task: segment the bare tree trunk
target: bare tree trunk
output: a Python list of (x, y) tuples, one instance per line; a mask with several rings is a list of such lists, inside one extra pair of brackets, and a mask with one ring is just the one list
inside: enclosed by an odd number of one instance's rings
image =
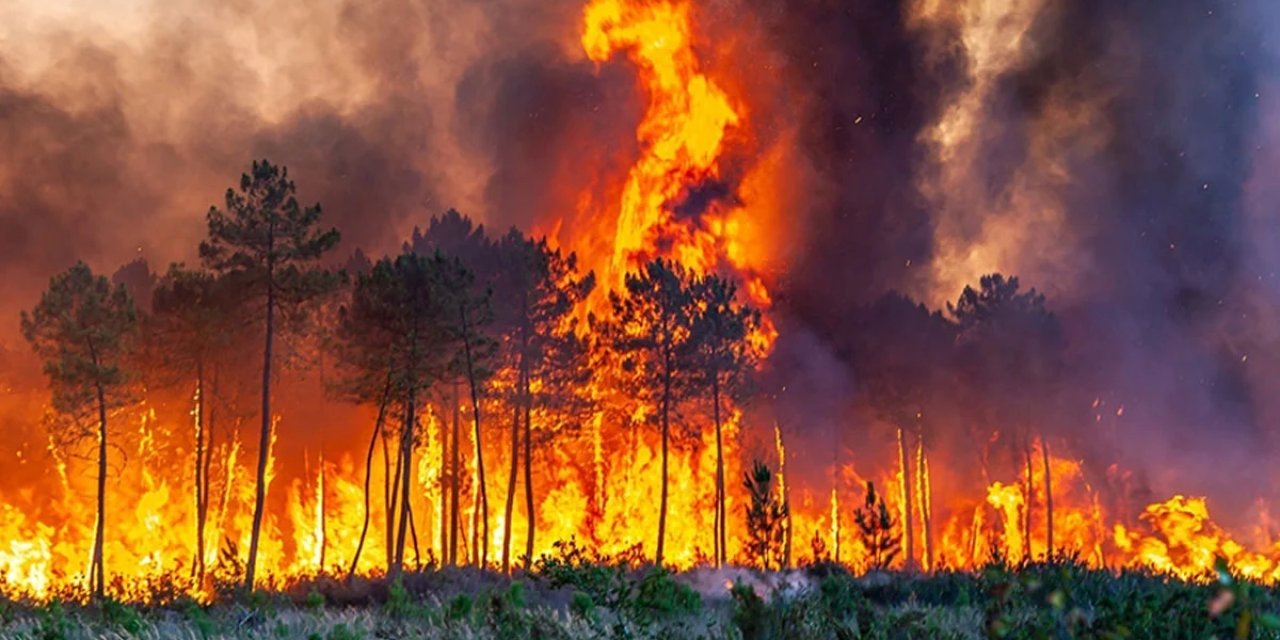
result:
[(205, 547), (203, 514), (206, 509), (205, 501), (207, 494), (204, 489), (206, 481), (204, 476), (205, 438), (205, 397), (203, 363), (198, 361), (196, 380), (195, 433), (195, 455), (194, 468), (196, 552), (193, 564), (193, 576), (197, 586), (202, 585), (205, 571), (204, 556)]
[(449, 525), (450, 521), (448, 470), (450, 429), (447, 420), (441, 419), (437, 421), (440, 429), (440, 452), (438, 477), (440, 517), (439, 527), (440, 543), (440, 562), (442, 566), (448, 564), (449, 534), (450, 530)]
[(928, 461), (925, 448), (925, 435), (922, 428), (918, 432), (916, 473), (919, 505), (921, 517), (923, 552), (925, 570), (931, 570), (933, 566), (934, 548), (931, 523), (932, 501), (931, 480), (928, 470)]
[(396, 497), (398, 490), (400, 448), (397, 443), (396, 450), (397, 457), (395, 466), (392, 462), (385, 428), (380, 436), (384, 463), (384, 483), (385, 537), (385, 556), (388, 567), (394, 555), (394, 536), (396, 517), (398, 511), (396, 507)]
[[(514, 497), (518, 475), (520, 416), (520, 402), (518, 399), (512, 402), (511, 454), (504, 512), (504, 525), (502, 551), (502, 570), (504, 574), (510, 574), (510, 550), (513, 526), (512, 521), (514, 506)], [(521, 382), (518, 381), (516, 387), (517, 399), (520, 394)], [(523, 372), (519, 377), (523, 378)]]
[(916, 564), (914, 546), (914, 522), (913, 494), (910, 470), (910, 461), (907, 452), (905, 430), (899, 426), (897, 433), (900, 470), (902, 478), (901, 484), (902, 514), (902, 519), (904, 530), (904, 542), (905, 568), (909, 570), (915, 568)]
[[(479, 512), (480, 526), (478, 530), (480, 534), (480, 546), (479, 553), (473, 555), (479, 567), (487, 566), (489, 541), (489, 522), (487, 488), (483, 452), (481, 428), (481, 416), (477, 385), (466, 308), (465, 304), (460, 306), (460, 313), (466, 366), (473, 413), (475, 454), (480, 508)], [(473, 526), (473, 538), (477, 532), (477, 528)]]
[(661, 566), (663, 561), (664, 553), (666, 524), (668, 505), (668, 489), (669, 423), (671, 388), (670, 355), (664, 355), (666, 362), (664, 367), (663, 390), (661, 405), (661, 493), (657, 543), (656, 547), (655, 564)]
[(317, 507), (320, 517), (320, 530), (319, 534), (320, 554), (317, 568), (319, 573), (325, 572), (325, 565), (327, 546), (327, 517), (325, 499), (325, 470), (323, 462), (323, 454), (319, 458), (319, 485), (317, 491)]
[(399, 499), (400, 517), (396, 542), (395, 555), (390, 572), (393, 578), (399, 576), (403, 570), (404, 552), (406, 541), (410, 514), (409, 509), (412, 468), (412, 454), (414, 430), (416, 421), (415, 390), (411, 385), (408, 392), (404, 422), (400, 446), (401, 451), (398, 465), (401, 487)]
[(526, 398), (524, 405), (524, 468), (525, 502), (527, 518), (526, 541), (524, 568), (526, 572), (530, 569), (533, 558), (537, 517), (534, 496), (532, 469), (532, 438), (531, 415), (530, 383), (527, 362), (523, 379), (523, 394)]
[(1027, 561), (1033, 560), (1033, 552), (1031, 536), (1032, 532), (1032, 516), (1034, 505), (1034, 491), (1032, 471), (1032, 459), (1030, 439), (1028, 435), (1023, 441), (1023, 450), (1025, 474), (1025, 487), (1024, 541), (1023, 558)]
[(415, 565), (415, 570), (420, 569), (422, 565), (418, 538), (412, 505), (411, 501), (406, 501), (408, 512), (409, 527), (411, 540), (413, 545)]
[(107, 416), (105, 394), (102, 384), (97, 383), (96, 390), (98, 404), (99, 422), (98, 436), (99, 442), (98, 455), (97, 502), (97, 522), (91, 567), (93, 576), (92, 591), (95, 599), (103, 599), (105, 592), (105, 561), (104, 556), (105, 502), (106, 482), (108, 469), (107, 464)]
[(719, 376), (717, 371), (712, 371), (713, 414), (716, 442), (716, 496), (715, 533), (715, 549), (716, 555), (715, 566), (720, 567), (727, 561), (726, 532), (725, 475), (721, 416), (720, 418)]
[(366, 539), (370, 523), (371, 509), (371, 485), (372, 467), (376, 446), (382, 431), (391, 387), (390, 377), (389, 375), (379, 405), (378, 413), (367, 451), (365, 467), (364, 492), (364, 513), (361, 533), (348, 572), (348, 578), (354, 577)]
[(1043, 435), (1041, 438), (1044, 479), (1046, 524), (1047, 537), (1046, 544), (1046, 561), (1051, 560), (1055, 550), (1054, 545), (1054, 529), (1052, 483), (1052, 477), (1049, 448), (1046, 440)]
[(453, 389), (453, 424), (451, 454), (451, 498), (449, 564), (457, 565), (457, 549), (460, 524), (459, 519), (460, 495), (460, 458), (459, 454), (460, 444), (459, 434), (460, 430), (460, 415), (458, 386), (455, 382)]
[[(264, 515), (266, 489), (266, 475), (270, 453), (271, 416), (270, 405), (270, 387), (275, 295), (273, 277), (273, 265), (268, 264), (265, 332), (263, 358), (261, 423), (255, 493), (255, 504), (245, 583), (246, 589), (252, 591), (254, 587), (255, 574), (262, 522)], [(268, 252), (272, 250), (273, 241), (269, 240)]]
[[(205, 423), (203, 439), (206, 443), (202, 459), (200, 463), (202, 467), (202, 485), (199, 496), (201, 503), (197, 513), (197, 527), (201, 539), (204, 540), (211, 504), (211, 472), (215, 446), (216, 404), (210, 400), (217, 397), (218, 379), (218, 370), (215, 366), (209, 388), (209, 398), (202, 403), (202, 408), (207, 408), (207, 418), (201, 422)], [(200, 583), (203, 584), (204, 575), (207, 570), (204, 559), (205, 547), (203, 543), (199, 547), (200, 561)]]

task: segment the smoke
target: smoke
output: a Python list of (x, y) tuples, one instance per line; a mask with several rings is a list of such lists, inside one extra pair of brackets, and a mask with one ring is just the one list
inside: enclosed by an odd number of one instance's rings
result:
[(1252, 499), (1244, 483), (1267, 475), (1266, 457), (1256, 453), (1271, 444), (1278, 414), (1263, 381), (1274, 369), (1274, 351), (1276, 226), (1261, 194), (1274, 159), (1266, 129), (1276, 72), (1266, 29), (1276, 24), (1276, 9), (1260, 2), (1231, 5), (1195, 0), (1151, 4), (1128, 1), (1001, 3), (999, 2), (807, 2), (774, 11), (764, 3), (748, 3), (765, 19), (770, 40), (785, 54), (784, 83), (810, 170), (825, 187), (800, 205), (808, 232), (786, 279), (785, 311), (835, 345), (847, 341), (849, 309), (889, 289), (904, 290), (938, 309), (984, 273), (1004, 271), (1047, 293), (1068, 332), (1077, 385), (1126, 406), (1120, 450), (1103, 453), (1144, 468), (1162, 490), (1187, 490)]
[[(1176, 474), (1182, 490), (1223, 493), (1244, 479), (1264, 477), (1262, 451), (1274, 444), (1280, 412), (1270, 387), (1280, 367), (1275, 190), (1270, 183), (1280, 132), (1268, 125), (1280, 111), (1274, 44), (1265, 39), (1280, 13), (1265, 0), (1226, 5), (1208, 0), (1108, 0), (1013, 2), (714, 0), (697, 12), (706, 64), (749, 107), (756, 148), (771, 154), (785, 192), (771, 240), (788, 245), (773, 280), (781, 338), (797, 422), (848, 425), (847, 404), (835, 400), (859, 375), (836, 355), (847, 345), (850, 313), (889, 289), (903, 290), (937, 309), (985, 272), (1006, 272), (1047, 293), (1068, 332), (1076, 384), (1127, 408), (1119, 455), (1145, 467), (1156, 484)], [(634, 131), (643, 107), (631, 67), (621, 60), (596, 65), (583, 59), (576, 42), (581, 2), (540, 0), (326, 2), (316, 6), (259, 8), (252, 3), (132, 2), (64, 15), (9, 0), (0, 36), (0, 310), (8, 337), (17, 308), (30, 307), (49, 276), (81, 257), (105, 272), (141, 254), (157, 269), (172, 260), (192, 260), (206, 211), (255, 156), (288, 165), (306, 203), (319, 201), (344, 235), (344, 250), (389, 251), (430, 215), (453, 206), (497, 229), (512, 225), (571, 236), (586, 199), (606, 203), (637, 151)]]
[[(304, 202), (322, 202), (329, 222), (341, 227), (347, 252), (359, 246), (378, 253), (396, 247), (415, 223), (452, 205), (482, 217), (489, 208), (502, 208), (544, 174), (515, 180), (509, 193), (496, 194), (489, 177), (508, 182), (519, 164), (534, 166), (532, 148), (555, 143), (558, 130), (573, 126), (584, 108), (570, 91), (606, 97), (588, 66), (524, 59), (528, 51), (542, 51), (573, 22), (574, 3), (329, 2), (297, 8), (260, 7), (252, 3), (122, 2), (64, 9), (23, 2), (4, 2), (5, 25), (0, 27), (0, 201), (0, 271), (4, 272), (3, 327), (10, 336), (18, 308), (30, 306), (49, 276), (81, 258), (105, 273), (140, 255), (158, 270), (173, 260), (191, 261), (204, 229), (203, 216), (255, 157), (288, 165)], [(501, 109), (544, 110), (548, 132), (533, 132)], [(505, 223), (529, 222), (528, 211), (495, 215)], [(476, 97), (490, 99), (489, 113), (477, 115)], [(499, 146), (512, 149), (508, 158), (492, 158)], [(578, 131), (578, 140), (590, 139), (597, 131)], [(534, 103), (552, 98), (551, 109)]]

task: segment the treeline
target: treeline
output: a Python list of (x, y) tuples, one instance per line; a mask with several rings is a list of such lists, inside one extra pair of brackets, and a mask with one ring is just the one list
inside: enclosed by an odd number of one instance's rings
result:
[[(117, 285), (80, 263), (53, 278), (37, 306), (22, 315), (22, 331), (44, 362), (57, 415), (54, 434), (61, 443), (96, 445), (97, 509), (90, 582), (97, 594), (106, 586), (103, 546), (113, 411), (135, 400), (141, 387), (196, 390), (191, 470), (195, 484), (195, 579), (203, 580), (215, 436), (232, 419), (257, 419), (258, 441), (253, 519), (244, 577), (249, 586), (255, 582), (273, 425), (273, 386), (280, 376), (324, 360), (331, 395), (376, 409), (364, 456), (364, 530), (348, 571), (355, 572), (373, 517), (383, 518), (389, 574), (404, 570), (407, 540), (416, 539), (411, 481), (427, 408), (453, 407), (453, 427), (442, 444), (440, 561), (458, 563), (464, 456), (473, 458), (476, 475), (470, 560), (508, 570), (522, 558), (526, 568), (534, 553), (538, 497), (534, 451), (569, 437), (593, 420), (653, 428), (660, 442), (662, 479), (653, 559), (662, 563), (667, 539), (669, 452), (673, 442), (699, 441), (715, 448), (712, 563), (728, 562), (724, 429), (727, 412), (772, 392), (751, 383), (762, 357), (762, 319), (725, 277), (688, 272), (677, 263), (655, 259), (627, 276), (621, 290), (604, 292), (571, 255), (513, 229), (496, 238), (452, 209), (412, 235), (399, 254), (372, 259), (357, 251), (337, 270), (338, 230), (324, 227), (320, 206), (301, 206), (286, 169), (261, 161), (207, 214), (208, 236), (199, 246), (199, 265), (174, 264), (158, 279), (136, 263), (117, 273)], [(932, 510), (924, 483), (928, 450), (943, 438), (966, 440), (983, 487), (1004, 469), (1019, 477), (1025, 508), (1022, 557), (1029, 557), (1033, 512), (1048, 520), (1046, 551), (1054, 548), (1048, 438), (1079, 401), (1070, 385), (1063, 331), (1040, 293), (1022, 290), (1017, 279), (991, 274), (939, 312), (894, 292), (842, 313), (841, 330), (826, 339), (856, 373), (858, 404), (896, 431), (906, 517), (900, 523), (901, 559), (933, 567)], [(521, 546), (512, 526), (504, 527), (499, 557), (489, 558), (490, 524), (499, 510), (508, 525), (519, 508), (528, 522)], [(771, 523), (764, 538), (785, 537), (787, 552), (779, 557), (748, 530), (748, 553), (764, 564), (789, 563), (790, 530), (778, 534)], [(789, 526), (764, 496), (744, 518)], [(1042, 465), (1047, 504), (1034, 506), (1033, 465)], [(491, 475), (506, 476), (502, 504), (490, 504)], [(769, 484), (753, 470), (745, 478), (748, 495)], [(485, 452), (509, 452), (507, 468), (494, 469)], [(381, 450), (383, 487), (373, 487), (377, 451)], [(462, 452), (464, 422), (475, 450)], [(379, 489), (383, 513), (373, 514), (373, 497)], [(686, 410), (692, 403), (706, 418), (692, 419)]]
[[(147, 274), (120, 274), (132, 287), (93, 273), (83, 262), (54, 277), (37, 305), (21, 317), (22, 332), (44, 363), (57, 415), (54, 434), (62, 444), (96, 444), (97, 507), (89, 587), (99, 597), (107, 584), (104, 557), (109, 448), (116, 434), (115, 410), (135, 400), (142, 387), (195, 387), (192, 471), (195, 481), (195, 579), (203, 582), (215, 430), (222, 412), (244, 411), (248, 377), (256, 377), (259, 429), (252, 528), (244, 575), (246, 586), (254, 586), (273, 431), (273, 386), (281, 373), (306, 365), (307, 353), (334, 363), (327, 387), (338, 397), (377, 408), (364, 461), (364, 531), (349, 570), (354, 573), (370, 527), (375, 451), (382, 445), (388, 573), (404, 570), (406, 541), (414, 527), (410, 498), (424, 407), (466, 404), (475, 451), (479, 540), (488, 541), (491, 510), (499, 508), (511, 524), (518, 484), (523, 484), (525, 568), (534, 554), (537, 503), (533, 449), (551, 437), (578, 428), (617, 396), (626, 396), (626, 414), (654, 427), (661, 437), (661, 489), (654, 561), (663, 562), (668, 506), (668, 456), (679, 407), (694, 398), (710, 404), (717, 454), (715, 485), (715, 563), (727, 562), (725, 463), (722, 443), (723, 409), (740, 390), (761, 356), (751, 338), (760, 328), (760, 313), (740, 299), (734, 283), (717, 275), (691, 273), (676, 263), (659, 259), (628, 275), (621, 291), (595, 292), (594, 274), (581, 272), (574, 257), (514, 229), (495, 239), (452, 209), (412, 238), (399, 254), (372, 260), (357, 252), (342, 270), (330, 268), (340, 232), (323, 226), (320, 206), (301, 206), (286, 168), (258, 161), (207, 215), (208, 237), (199, 245), (199, 266), (173, 265), (153, 283)], [(450, 563), (458, 561), (461, 460), (457, 415), (447, 448), (449, 486), (440, 543)], [(511, 447), (503, 505), (489, 502), (483, 443), (501, 437)], [(500, 558), (488, 558), (488, 544), (480, 544), (476, 561), (509, 570), (515, 557), (512, 527), (505, 527)], [(505, 417), (485, 410), (505, 406)]]

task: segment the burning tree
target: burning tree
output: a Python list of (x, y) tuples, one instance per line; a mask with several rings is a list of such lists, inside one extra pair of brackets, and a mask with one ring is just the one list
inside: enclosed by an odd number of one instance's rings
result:
[(656, 418), (661, 434), (661, 491), (655, 560), (659, 566), (663, 560), (668, 501), (668, 468), (671, 417), (677, 402), (688, 395), (693, 374), (691, 367), (692, 329), (697, 310), (692, 293), (695, 278), (678, 263), (657, 259), (648, 263), (640, 272), (626, 275), (624, 294), (610, 293), (613, 317), (602, 325), (601, 332), (610, 349), (618, 355), (624, 374), (636, 381), (635, 394), (645, 417), (653, 416), (651, 409), (656, 406)]
[(227, 281), (204, 271), (186, 269), (175, 263), (157, 284), (153, 292), (152, 313), (147, 322), (148, 331), (157, 347), (149, 360), (152, 371), (168, 379), (162, 381), (173, 384), (194, 383), (194, 461), (196, 551), (192, 571), (198, 583), (205, 575), (205, 532), (210, 504), (210, 471), (213, 455), (215, 413), (211, 400), (216, 397), (219, 374), (226, 361), (226, 350), (235, 340), (233, 321), (234, 307)]
[(789, 506), (772, 484), (773, 474), (763, 462), (755, 460), (751, 471), (744, 474), (743, 484), (748, 492), (750, 500), (745, 510), (748, 539), (745, 548), (746, 554), (755, 565), (765, 570), (779, 569), (783, 567), (784, 544)]
[[(405, 244), (404, 250), (426, 256), (445, 256), (456, 261), (466, 272), (466, 283), (457, 283), (468, 291), (455, 291), (450, 294), (467, 297), (476, 302), (489, 297), (489, 289), (498, 275), (495, 244), (487, 237), (484, 228), (453, 208), (443, 214), (432, 218), (424, 232), (415, 227), (410, 241)], [(475, 361), (464, 354), (449, 371), (454, 392), (447, 398), (441, 398), (438, 404), (454, 406), (452, 431), (443, 437), (442, 460), (441, 492), (447, 488), (449, 498), (441, 512), (441, 546), (445, 562), (456, 564), (461, 511), (462, 467), (460, 445), (461, 420), (457, 384), (466, 381), (471, 397), (477, 460), (483, 455), (481, 446), (479, 398), (483, 385), (491, 375), (487, 368), (477, 369)], [(474, 353), (488, 359), (491, 336), (485, 334), (471, 321), (465, 331), (478, 345), (485, 344), (484, 353)], [(483, 311), (486, 326), (489, 320), (487, 306), (466, 310), (465, 299), (459, 297), (464, 316), (454, 315), (455, 331), (461, 331), (465, 314)], [(481, 498), (483, 510), (487, 513), (487, 483), (481, 470), (477, 469), (479, 489), (485, 493)], [(467, 361), (471, 361), (468, 375)]]
[(533, 557), (536, 522), (532, 467), (533, 431), (533, 410), (536, 405), (550, 412), (559, 408), (573, 414), (585, 404), (582, 390), (589, 383), (591, 371), (586, 364), (587, 344), (579, 335), (575, 309), (595, 287), (594, 275), (578, 276), (575, 254), (565, 256), (549, 247), (545, 239), (534, 241), (514, 229), (499, 241), (497, 249), (501, 267), (495, 283), (495, 328), (506, 336), (504, 354), (507, 366), (516, 376), (510, 396), (512, 415), (511, 454), (504, 519), (505, 525), (502, 547), (502, 570), (509, 571), (513, 508), (522, 439), (523, 443), (524, 487), (527, 522), (524, 557), (526, 571)]
[(723, 395), (727, 393), (731, 396), (741, 388), (746, 373), (753, 368), (759, 357), (748, 338), (760, 327), (760, 312), (739, 302), (735, 284), (714, 274), (697, 279), (691, 293), (698, 309), (692, 323), (691, 342), (694, 346), (691, 366), (698, 381), (710, 393), (716, 446), (715, 505), (715, 560), (717, 567), (727, 561), (726, 498), (721, 408)]
[[(889, 292), (855, 314), (852, 351), (868, 402), (879, 416), (897, 430), (898, 466), (902, 476), (901, 503), (905, 514), (902, 520), (905, 561), (909, 567), (916, 563), (916, 541), (921, 540), (923, 548), (919, 555), (926, 568), (932, 565), (931, 489), (927, 482), (927, 425), (933, 415), (942, 413), (940, 406), (952, 385), (947, 378), (952, 369), (956, 327), (938, 312), (931, 312), (923, 305), (895, 292)], [(917, 531), (914, 525), (917, 511), (921, 530)]]
[(54, 410), (66, 418), (57, 434), (59, 439), (73, 443), (95, 438), (97, 442), (97, 511), (90, 574), (90, 589), (96, 598), (103, 597), (105, 589), (104, 543), (108, 440), (108, 411), (123, 402), (126, 396), (122, 392), (130, 376), (125, 363), (129, 354), (130, 340), (137, 327), (138, 317), (134, 304), (123, 285), (112, 288), (105, 276), (95, 276), (86, 264), (79, 262), (69, 270), (52, 278), (48, 289), (34, 309), (21, 315), (21, 331), (38, 356), (44, 360), (44, 371), (49, 379)]
[(271, 389), (273, 346), (278, 310), (287, 319), (300, 319), (308, 302), (333, 288), (338, 283), (333, 273), (314, 266), (317, 260), (337, 245), (340, 236), (336, 229), (318, 230), (321, 213), (319, 205), (303, 208), (297, 203), (295, 183), (288, 179), (287, 169), (262, 160), (253, 162), (250, 173), (242, 175), (238, 191), (228, 188), (225, 198), (225, 211), (212, 206), (207, 216), (209, 238), (200, 244), (200, 254), (206, 266), (219, 274), (234, 279), (246, 305), (246, 312), (263, 326), (262, 407), (253, 522), (245, 579), (246, 588), (253, 589), (265, 499), (267, 469), (272, 428)]
[[(389, 552), (390, 573), (397, 574), (402, 570), (406, 540), (411, 516), (410, 493), (414, 468), (412, 457), (421, 395), (444, 380), (457, 358), (457, 335), (451, 328), (456, 307), (448, 287), (454, 280), (446, 271), (461, 267), (441, 256), (428, 257), (406, 252), (393, 260), (385, 258), (376, 263), (369, 273), (357, 276), (350, 303), (342, 308), (337, 333), (339, 360), (345, 372), (345, 383), (357, 399), (394, 400), (403, 412), (392, 492), (389, 498), (389, 531), (394, 529), (393, 545)], [(379, 411), (385, 419), (385, 408)]]
[[(494, 354), (496, 343), (483, 332), (483, 327), (491, 323), (490, 290), (476, 291), (476, 276), (458, 259), (446, 260), (438, 253), (434, 260), (440, 281), (438, 292), (444, 304), (451, 308), (443, 322), (454, 342), (461, 345), (449, 369), (454, 377), (464, 377), (468, 387), (473, 419), (473, 437), (479, 499), (479, 507), (474, 513), (478, 526), (473, 523), (472, 558), (483, 567), (487, 562), (489, 512), (483, 450), (480, 395), (482, 386), (492, 373), (488, 365)], [(454, 458), (458, 458), (457, 441), (457, 427), (455, 426)], [(457, 470), (455, 463), (455, 487)]]
[[(1010, 449), (1015, 461), (1014, 468), (1023, 470), (1024, 519), (1023, 524), (1024, 558), (1031, 558), (1031, 531), (1034, 489), (1032, 481), (1033, 420), (1053, 414), (1057, 384), (1064, 370), (1065, 341), (1059, 321), (1047, 308), (1044, 295), (1035, 290), (1019, 291), (1019, 278), (993, 274), (981, 277), (978, 290), (967, 286), (955, 304), (948, 304), (948, 310), (958, 324), (961, 365), (976, 388), (977, 394), (990, 407), (996, 423), (1008, 429)], [(1042, 423), (1039, 427), (1045, 480), (1046, 554), (1053, 553), (1053, 506), (1049, 451)]]
[[(394, 274), (384, 261), (357, 271), (349, 300), (338, 309), (336, 325), (328, 347), (334, 354), (339, 374), (330, 386), (339, 396), (356, 403), (374, 403), (377, 407), (377, 414), (366, 454), (363, 493), (363, 521), (360, 536), (349, 569), (349, 575), (354, 575), (367, 538), (371, 515), (370, 497), (374, 454), (380, 438), (385, 444), (387, 436), (386, 425), (390, 406), (395, 398), (398, 337), (396, 334)], [(385, 481), (387, 502), (387, 533), (391, 533), (392, 509), (390, 498), (392, 478), (390, 458), (387, 454)], [(394, 542), (388, 537), (387, 558), (392, 558)]]

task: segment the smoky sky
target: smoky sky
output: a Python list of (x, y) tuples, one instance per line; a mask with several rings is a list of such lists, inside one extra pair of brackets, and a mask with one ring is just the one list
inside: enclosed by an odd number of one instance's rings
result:
[[(1204, 466), (1203, 448), (1228, 458), (1239, 473), (1257, 472), (1244, 453), (1271, 444), (1277, 416), (1266, 381), (1278, 367), (1272, 328), (1258, 319), (1275, 317), (1274, 225), (1259, 235), (1260, 207), (1274, 152), (1262, 124), (1276, 114), (1274, 30), (1280, 19), (1265, 1), (1045, 0), (1036, 11), (1015, 60), (982, 78), (960, 20), (913, 21), (914, 2), (887, 0), (717, 0), (698, 5), (699, 49), (711, 70), (735, 74), (759, 142), (793, 144), (786, 171), (801, 181), (783, 218), (794, 243), (774, 280), (782, 361), (818, 363), (794, 374), (829, 396), (858, 374), (837, 359), (853, 309), (894, 288), (941, 306), (933, 286), (944, 244), (981, 244), (998, 209), (1021, 238), (990, 265), (1047, 292), (1067, 331), (1080, 384), (1125, 404), (1153, 457)], [(344, 235), (343, 249), (385, 253), (430, 217), (454, 206), (494, 228), (535, 226), (557, 216), (572, 224), (577, 194), (599, 191), (598, 177), (623, 175), (638, 151), (634, 133), (645, 102), (625, 59), (593, 64), (575, 50), (581, 3), (562, 0), (459, 2), (332, 2), (277, 14), (242, 2), (214, 8), (192, 3), (143, 5), (134, 36), (86, 23), (37, 23), (0, 47), (0, 309), (10, 318), (33, 299), (50, 275), (82, 257), (104, 271), (142, 254), (158, 270), (171, 260), (192, 260), (206, 211), (254, 157), (288, 165), (304, 202), (319, 202)], [(926, 131), (977, 86), (985, 87), (972, 126), (973, 153), (961, 168), (940, 158)], [(939, 195), (921, 186), (942, 182), (957, 177), (965, 189)]]
[[(1250, 235), (1250, 212), (1247, 189), (1267, 182), (1261, 123), (1276, 112), (1262, 101), (1277, 72), (1268, 43), (1276, 23), (1252, 4), (1185, 0), (1157, 3), (1102, 0), (1044, 3), (1026, 32), (1022, 55), (990, 79), (975, 125), (976, 162), (961, 168), (943, 166), (921, 132), (979, 82), (956, 23), (911, 24), (906, 2), (802, 2), (775, 9), (759, 2), (771, 39), (786, 55), (786, 77), (810, 166), (831, 189), (801, 206), (808, 233), (787, 274), (784, 296), (788, 321), (838, 350), (848, 339), (848, 310), (892, 288), (929, 298), (920, 273), (939, 260), (940, 229), (976, 244), (995, 211), (1028, 201), (1061, 210), (1061, 224), (1039, 226), (1034, 205), (1009, 217), (1030, 229), (1028, 242), (1004, 252), (1015, 257), (989, 267), (1023, 276), (1024, 283), (1046, 292), (1068, 330), (1077, 379), (1073, 383), (1127, 407), (1129, 462), (1140, 463), (1155, 475), (1176, 473), (1201, 479), (1200, 490), (1220, 491), (1266, 475), (1259, 447), (1269, 446), (1277, 428), (1271, 392), (1263, 381), (1274, 371), (1274, 332), (1256, 319), (1273, 318), (1276, 299), (1251, 284), (1276, 277), (1248, 256), (1275, 252), (1275, 235)], [(956, 211), (948, 220), (917, 187), (947, 171), (962, 173), (971, 192), (949, 195)], [(1019, 198), (1029, 181), (1039, 185), (1035, 198)], [(811, 336), (795, 344), (796, 354), (812, 350)], [(792, 350), (785, 329), (779, 350)]]

